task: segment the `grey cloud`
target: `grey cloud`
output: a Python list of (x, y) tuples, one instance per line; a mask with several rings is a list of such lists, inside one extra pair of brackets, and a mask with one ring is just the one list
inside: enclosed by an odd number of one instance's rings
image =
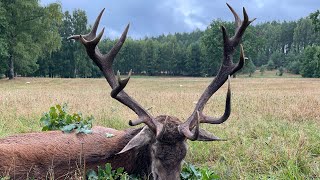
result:
[[(189, 32), (197, 28), (204, 29), (214, 19), (220, 19), (229, 21), (233, 20), (233, 16), (225, 4), (226, 1), (210, 0), (164, 0), (160, 1), (150, 0), (98, 0), (94, 1), (88, 0), (61, 0), (64, 10), (71, 10), (78, 8), (85, 10), (88, 15), (90, 23), (93, 23), (100, 10), (105, 7), (106, 11), (101, 22), (101, 27), (106, 27), (106, 36), (113, 38), (119, 37), (128, 22), (131, 24), (129, 35), (135, 38), (141, 38), (145, 36), (153, 36), (177, 32)], [(229, 0), (228, 3), (233, 6), (238, 13), (242, 15), (242, 7), (246, 7), (248, 13), (251, 18), (257, 17), (256, 23), (270, 21), (296, 20), (300, 18), (308, 15), (316, 10), (320, 7), (320, 0), (307, 0), (309, 1), (296, 0)], [(42, 0), (42, 3), (46, 4), (50, 2), (55, 2), (55, 0)]]

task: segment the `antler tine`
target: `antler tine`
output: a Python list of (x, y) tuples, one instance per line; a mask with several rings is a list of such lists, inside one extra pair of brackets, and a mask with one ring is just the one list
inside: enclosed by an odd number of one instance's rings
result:
[(84, 36), (84, 38), (89, 40), (94, 38), (96, 35), (97, 30), (102, 16), (105, 10), (105, 8), (103, 8), (103, 9), (98, 16), (92, 28), (92, 31), (88, 34)]
[(188, 139), (192, 141), (194, 141), (198, 139), (199, 133), (200, 117), (200, 113), (201, 112), (197, 111), (195, 118), (197, 121), (196, 120), (196, 125), (194, 126), (197, 126), (193, 129), (194, 131), (195, 132), (190, 131), (190, 130), (189, 126), (185, 125), (184, 127), (183, 124), (179, 126), (178, 131), (179, 129), (180, 134), (182, 134)]
[(225, 111), (223, 115), (219, 118), (214, 118), (207, 116), (206, 116), (201, 113), (200, 116), (201, 118), (200, 123), (218, 124), (220, 124), (224, 122), (229, 118), (231, 111), (231, 96), (230, 79), (230, 75), (228, 78), (228, 89), (226, 99)]
[(243, 6), (243, 11), (244, 21), (243, 19), (242, 23), (240, 19), (240, 26), (237, 27), (235, 33), (235, 34), (230, 40), (230, 45), (234, 46), (238, 46), (238, 44), (239, 44), (244, 33), (246, 29), (256, 18), (252, 19), (254, 20), (249, 20), (248, 14), (247, 13), (244, 7)]
[(122, 34), (120, 38), (117, 42), (108, 53), (106, 56), (106, 59), (108, 59), (108, 65), (112, 65), (115, 57), (116, 57), (117, 54), (120, 50), (126, 39), (127, 34), (130, 26), (130, 22), (126, 27)]
[(243, 67), (245, 62), (245, 58), (243, 46), (244, 45), (240, 44), (240, 57), (239, 61), (235, 66), (235, 67), (232, 72), (231, 74), (234, 74), (235, 73)]
[(227, 3), (226, 3), (232, 13), (233, 13), (235, 20), (236, 29), (238, 29), (241, 25), (241, 20), (238, 15), (231, 6)]
[(112, 89), (111, 93), (110, 93), (112, 98), (116, 98), (116, 97), (119, 93), (120, 92), (124, 89), (129, 81), (131, 76), (132, 70), (130, 70), (130, 71), (127, 78), (123, 80), (121, 80), (120, 73), (119, 71), (117, 72), (118, 86), (115, 87), (117, 88)]
[[(90, 41), (91, 40), (95, 38), (96, 37), (96, 33), (100, 22), (102, 16), (105, 10), (105, 8), (103, 8), (103, 9), (98, 16), (91, 31), (87, 34), (86, 35), (82, 35), (83, 38)], [(75, 35), (68, 37), (68, 40), (72, 39), (77, 40), (79, 40), (80, 36), (81, 35)]]
[(115, 77), (112, 65), (117, 54), (120, 50), (126, 39), (126, 38), (130, 24), (127, 25), (120, 38), (110, 51), (106, 54), (101, 54), (97, 45), (101, 39), (105, 28), (96, 36), (96, 32), (101, 18), (104, 11), (104, 8), (98, 16), (92, 29), (90, 33), (86, 35), (74, 35), (67, 39), (81, 40), (79, 41), (85, 46), (88, 56), (92, 59), (102, 72), (112, 89), (111, 93), (111, 97), (114, 98), (131, 109), (138, 115), (139, 119), (138, 121), (146, 124), (149, 128), (155, 132), (157, 131), (157, 124), (153, 122), (153, 117), (140, 105), (126, 93), (123, 90), (126, 86), (130, 78), (132, 70), (129, 73), (128, 78), (121, 80), (119, 73), (118, 78)]
[[(230, 75), (235, 73), (243, 67), (244, 63), (244, 53), (242, 45), (240, 45), (240, 59), (238, 63), (234, 64), (232, 60), (235, 49), (239, 45), (243, 35), (246, 29), (254, 19), (250, 22), (246, 11), (243, 7), (243, 12), (244, 20), (242, 21), (232, 7), (228, 3), (227, 5), (233, 14), (235, 18), (236, 29), (233, 37), (229, 38), (227, 32), (226, 28), (223, 26), (221, 27), (223, 36), (223, 59), (221, 67), (214, 80), (210, 84), (201, 96), (193, 112), (189, 118), (183, 124), (179, 125), (179, 131), (188, 138), (192, 140), (190, 137), (195, 126), (198, 126), (198, 123), (202, 123), (219, 124), (225, 122), (228, 118), (230, 114), (231, 110), (231, 100)], [(219, 118), (214, 118), (204, 115), (203, 112), (204, 107), (207, 102), (211, 97), (227, 80), (229, 78), (228, 85), (228, 90), (226, 100), (226, 104), (224, 114)], [(196, 119), (200, 116), (200, 121)]]

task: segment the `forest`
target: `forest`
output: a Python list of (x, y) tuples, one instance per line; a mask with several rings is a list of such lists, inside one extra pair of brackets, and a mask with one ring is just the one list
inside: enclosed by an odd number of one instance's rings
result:
[[(0, 0), (0, 77), (7, 77), (12, 80), (15, 76), (42, 77), (82, 78), (101, 77), (100, 70), (89, 60), (81, 44), (67, 39), (70, 35), (79, 34), (84, 34), (90, 30), (90, 25), (85, 11), (78, 9), (71, 12), (67, 11), (63, 12), (60, 3), (52, 3), (45, 7), (41, 6), (37, 0), (20, 1)], [(134, 75), (165, 76), (191, 76), (200, 77), (213, 76), (218, 72), (222, 57), (222, 40), (221, 25), (225, 26), (228, 30), (234, 29), (234, 23), (214, 18), (204, 31), (197, 29), (192, 32), (177, 32), (173, 34), (165, 34), (155, 37), (147, 37), (139, 39), (128, 38), (117, 57), (115, 63), (115, 70), (119, 70), (122, 74), (126, 74), (132, 69)], [(266, 70), (277, 70), (280, 76), (285, 72), (300, 74), (304, 77), (320, 78), (320, 15), (319, 10), (305, 17), (295, 21), (277, 21), (257, 23), (248, 28), (242, 42), (245, 49), (246, 63), (241, 73), (252, 75), (257, 69), (262, 73)], [(100, 50), (105, 53), (112, 47), (117, 40), (105, 37), (99, 45)], [(239, 54), (235, 53), (234, 61), (238, 60)]]

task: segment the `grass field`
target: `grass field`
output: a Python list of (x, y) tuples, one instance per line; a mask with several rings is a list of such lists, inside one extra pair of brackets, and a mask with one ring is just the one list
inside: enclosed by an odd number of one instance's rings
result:
[[(221, 125), (212, 125), (202, 124), (201, 126), (222, 138), (228, 138), (227, 142), (189, 142), (189, 150), (186, 161), (202, 166), (209, 166), (223, 179), (315, 179), (320, 178), (320, 79), (284, 78), (237, 78), (231, 80), (232, 94), (232, 112), (228, 121)], [(104, 79), (55, 79), (33, 78), (18, 78), (14, 81), (0, 80), (0, 137), (5, 137), (12, 134), (39, 131), (41, 127), (39, 120), (43, 112), (47, 112), (51, 106), (57, 104), (68, 103), (71, 112), (82, 112), (84, 116), (92, 115), (96, 118), (94, 124), (122, 129), (128, 127), (128, 120), (137, 118), (134, 113), (110, 97), (110, 89)], [(126, 91), (146, 108), (150, 108), (150, 112), (154, 115), (166, 114), (176, 116), (182, 120), (186, 119), (193, 110), (196, 102), (204, 90), (212, 79), (208, 78), (132, 78), (127, 86)], [(227, 86), (223, 86), (210, 100), (205, 109), (206, 114), (220, 116), (223, 112)]]

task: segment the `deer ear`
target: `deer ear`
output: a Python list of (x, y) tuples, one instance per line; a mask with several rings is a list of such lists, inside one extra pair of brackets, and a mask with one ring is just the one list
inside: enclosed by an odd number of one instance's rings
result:
[(118, 153), (116, 154), (121, 154), (126, 152), (134, 148), (139, 148), (150, 143), (154, 138), (155, 135), (154, 134), (152, 130), (147, 126), (145, 126), (137, 135), (133, 137), (123, 149)]
[(224, 139), (220, 139), (220, 138), (215, 136), (209, 132), (200, 128), (199, 131), (199, 137), (198, 135), (197, 141), (227, 141)]

